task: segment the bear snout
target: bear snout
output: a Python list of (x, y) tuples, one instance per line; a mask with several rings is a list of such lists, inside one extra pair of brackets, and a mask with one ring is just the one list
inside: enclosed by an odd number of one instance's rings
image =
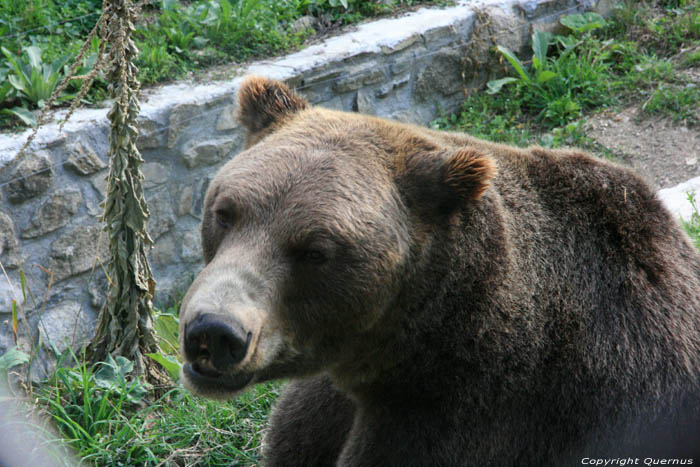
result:
[(209, 377), (218, 377), (223, 372), (239, 364), (246, 357), (251, 342), (252, 332), (248, 331), (235, 319), (227, 316), (213, 313), (201, 312), (195, 314), (195, 318), (190, 321), (185, 328), (184, 345), (185, 356), (187, 361), (191, 362), (195, 371)]

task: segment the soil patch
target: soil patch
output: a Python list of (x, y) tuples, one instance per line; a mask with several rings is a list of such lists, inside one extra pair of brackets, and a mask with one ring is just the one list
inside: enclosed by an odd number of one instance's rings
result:
[[(669, 118), (640, 118), (644, 100), (619, 111), (606, 111), (588, 118), (585, 125), (585, 134), (601, 145), (612, 151), (621, 161), (633, 167), (657, 189), (671, 187), (700, 175), (700, 126), (688, 126), (683, 122), (676, 122)], [(687, 86), (700, 86), (700, 68), (696, 67), (682, 71)]]
[(671, 121), (665, 117), (639, 121), (639, 106), (627, 107), (619, 112), (605, 112), (589, 118), (586, 124), (586, 134), (600, 144), (609, 149), (625, 163), (633, 167), (657, 188), (667, 188), (700, 175), (700, 127), (687, 127), (683, 124)]

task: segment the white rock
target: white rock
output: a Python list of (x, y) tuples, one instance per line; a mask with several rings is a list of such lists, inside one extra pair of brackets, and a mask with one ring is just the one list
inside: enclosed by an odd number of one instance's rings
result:
[(693, 210), (687, 194), (691, 193), (695, 195), (696, 205), (700, 205), (700, 177), (697, 177), (670, 188), (659, 190), (658, 195), (670, 211), (674, 214), (685, 220), (689, 220), (693, 212)]

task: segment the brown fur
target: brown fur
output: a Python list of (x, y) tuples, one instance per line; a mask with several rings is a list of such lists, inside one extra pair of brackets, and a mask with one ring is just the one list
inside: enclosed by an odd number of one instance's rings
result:
[(207, 265), (182, 301), (181, 337), (199, 313), (215, 312), (253, 335), (247, 357), (238, 364), (222, 365), (220, 379), (204, 379), (193, 370), (194, 357), (185, 354), (184, 382), (195, 391), (213, 397), (229, 397), (246, 385), (274, 378), (295, 378), (273, 411), (263, 450), (267, 465), (580, 465), (581, 457), (697, 456), (700, 418), (700, 256), (649, 187), (631, 171), (573, 150), (520, 149), (478, 140), (463, 134), (441, 133), (371, 117), (310, 107), (280, 83), (254, 77), (240, 88), (241, 118), (254, 145), (227, 164), (213, 181), (206, 196), (202, 240)]

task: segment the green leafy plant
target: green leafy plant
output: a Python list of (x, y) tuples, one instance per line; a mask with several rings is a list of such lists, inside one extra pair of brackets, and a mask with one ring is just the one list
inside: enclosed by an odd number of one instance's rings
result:
[(0, 387), (5, 386), (5, 387), (9, 386), (8, 375), (9, 370), (17, 366), (24, 364), (29, 363), (31, 356), (15, 347), (12, 347), (5, 352), (0, 358)]
[[(63, 68), (70, 56), (66, 55), (50, 63), (43, 63), (41, 49), (37, 46), (23, 47), (23, 54), (18, 56), (14, 54), (4, 47), (0, 48), (11, 66), (7, 78), (9, 85), (14, 89), (10, 90), (5, 83), (0, 89), (0, 97), (7, 98), (12, 90), (24, 105), (2, 110), (2, 113), (14, 115), (28, 125), (33, 125), (36, 119), (30, 109), (35, 108), (43, 108), (63, 77)], [(64, 93), (56, 99), (60, 102), (72, 98), (69, 94)]]
[(692, 207), (692, 211), (689, 220), (683, 220), (682, 223), (686, 231), (697, 248), (700, 249), (700, 212), (693, 192), (687, 193), (687, 198)]
[[(53, 92), (63, 76), (63, 68), (71, 56), (64, 56), (50, 63), (44, 63), (41, 58), (42, 54), (41, 49), (36, 46), (24, 47), (22, 56), (15, 55), (4, 47), (0, 48), (11, 65), (11, 73), (8, 77), (9, 81), (23, 100), (37, 107), (42, 108)], [(71, 96), (63, 96), (59, 99), (65, 100)]]
[[(601, 56), (600, 46), (590, 37), (590, 32), (604, 26), (605, 22), (598, 14), (588, 13), (584, 15), (573, 15), (562, 18), (561, 22), (572, 30), (573, 36), (556, 36), (546, 32), (538, 31), (532, 34), (532, 64), (528, 69), (512, 51), (500, 45), (496, 47), (496, 51), (501, 54), (512, 67), (516, 75), (487, 82), (488, 93), (493, 94), (500, 93), (506, 84), (515, 86), (514, 94), (520, 97), (529, 112), (535, 115), (537, 120), (546, 126), (556, 126), (565, 124), (579, 117), (583, 109), (594, 107), (600, 104), (606, 94), (609, 63), (605, 59), (607, 52)], [(555, 50), (554, 54), (549, 54), (550, 50)]]
[(178, 380), (182, 364), (180, 360), (178, 348), (179, 320), (175, 314), (154, 312), (154, 327), (160, 350), (159, 352), (146, 354), (166, 369), (169, 375), (174, 381)]
[(683, 121), (690, 125), (697, 125), (700, 121), (700, 89), (692, 87), (685, 88), (678, 88), (666, 86), (661, 86), (651, 94), (651, 96), (642, 108), (643, 112), (648, 115), (659, 114), (670, 117), (675, 121)]

